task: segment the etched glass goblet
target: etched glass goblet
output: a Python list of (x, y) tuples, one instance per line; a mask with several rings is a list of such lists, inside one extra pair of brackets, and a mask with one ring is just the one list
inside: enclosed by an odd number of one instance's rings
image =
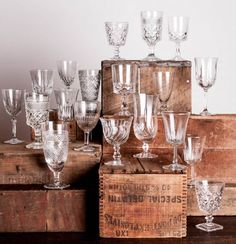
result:
[(114, 55), (112, 59), (113, 60), (120, 60), (119, 51), (120, 46), (124, 46), (126, 41), (126, 39), (128, 32), (128, 26), (129, 26), (128, 22), (105, 22), (105, 28), (109, 45), (114, 46)]
[(23, 98), (23, 92), (22, 90), (6, 89), (2, 89), (2, 93), (3, 101), (4, 106), (7, 113), (8, 114), (13, 118), (11, 118), (12, 128), (12, 138), (6, 141), (4, 141), (4, 143), (11, 144), (19, 144), (23, 142), (23, 141), (18, 139), (16, 136), (16, 126), (17, 122), (16, 118), (19, 113), (20, 115)]
[(195, 187), (198, 205), (199, 209), (205, 213), (206, 215), (205, 219), (206, 221), (205, 223), (197, 224), (196, 227), (197, 228), (204, 231), (209, 232), (210, 232), (223, 229), (223, 226), (215, 223), (213, 223), (213, 214), (220, 209), (225, 184), (224, 182), (210, 181), (206, 180), (202, 180), (200, 181), (196, 181), (196, 183)]
[(28, 92), (26, 92), (24, 97), (25, 99), (25, 104), (26, 120), (26, 124), (34, 129), (35, 134), (35, 138), (33, 142), (27, 145), (26, 144), (26, 148), (38, 149), (42, 149), (43, 148), (42, 139), (42, 132), (41, 127), (42, 123), (44, 123), (48, 121), (49, 117), (49, 98), (47, 95)]
[(199, 114), (203, 116), (207, 116), (211, 115), (208, 110), (207, 105), (207, 95), (208, 89), (212, 87), (215, 83), (217, 72), (217, 68), (218, 58), (214, 57), (197, 57), (199, 58), (194, 58), (195, 64), (195, 76), (199, 86), (203, 88), (204, 92), (205, 106), (203, 110), (203, 111)]
[(155, 154), (153, 154), (149, 152), (149, 143), (151, 143), (157, 134), (158, 125), (157, 116), (157, 109), (158, 97), (155, 95), (138, 94), (134, 94), (133, 96), (134, 100), (134, 116), (133, 127), (134, 133), (137, 139), (141, 141), (143, 144), (142, 146), (143, 152), (133, 155), (134, 157), (141, 158), (154, 158), (159, 157)]
[(63, 168), (68, 156), (68, 149), (69, 141), (67, 127), (65, 124), (56, 124), (55, 122), (51, 121), (44, 125), (42, 129), (44, 131), (42, 132), (43, 138), (43, 149), (45, 160), (49, 168), (52, 172), (54, 177), (54, 183), (44, 185), (45, 188), (50, 189), (64, 189), (70, 186), (69, 184), (65, 184), (61, 183), (60, 178), (60, 173), (62, 172)]
[(188, 17), (180, 16), (173, 16), (168, 18), (168, 27), (169, 37), (170, 41), (171, 41), (175, 42), (176, 46), (176, 56), (172, 59), (176, 61), (180, 61), (185, 60), (181, 57), (180, 44), (181, 42), (187, 40), (188, 33), (189, 19)]
[(147, 44), (150, 50), (150, 51), (148, 55), (144, 60), (150, 61), (154, 61), (161, 60), (155, 56), (155, 47), (157, 43), (161, 40), (162, 30), (162, 26), (163, 12), (157, 11), (142, 11), (141, 14), (141, 21), (142, 37)]
[(104, 163), (105, 165), (118, 166), (123, 166), (124, 164), (121, 160), (120, 146), (126, 142), (128, 140), (131, 126), (133, 118), (132, 116), (123, 116), (115, 115), (113, 116), (104, 116), (100, 118), (102, 125), (103, 130), (103, 134), (107, 142), (108, 143), (113, 146), (114, 152), (113, 156), (113, 160)]
[(164, 111), (163, 113), (162, 111), (162, 116), (164, 127), (166, 140), (169, 144), (173, 145), (173, 159), (172, 164), (163, 166), (163, 169), (167, 170), (176, 171), (180, 171), (186, 168), (187, 167), (178, 163), (178, 158), (177, 149), (178, 145), (180, 145), (184, 143), (186, 132), (189, 117), (190, 113), (188, 112), (180, 112)]
[(83, 146), (79, 148), (75, 148), (73, 149), (77, 151), (90, 152), (94, 152), (95, 150), (94, 146), (89, 145), (89, 134), (95, 127), (98, 121), (100, 116), (101, 108), (100, 102), (96, 101), (76, 101), (74, 105), (74, 115), (77, 122), (78, 127), (82, 130), (84, 131), (84, 146)]

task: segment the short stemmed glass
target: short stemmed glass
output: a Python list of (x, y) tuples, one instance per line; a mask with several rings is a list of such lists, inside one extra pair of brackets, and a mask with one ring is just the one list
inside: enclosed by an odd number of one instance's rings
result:
[(154, 74), (154, 82), (155, 92), (158, 94), (161, 105), (160, 110), (162, 111), (166, 111), (168, 110), (167, 103), (170, 97), (172, 92), (174, 75), (170, 72), (168, 71), (164, 72), (160, 71), (155, 73)]
[(169, 39), (174, 42), (175, 42), (176, 46), (176, 56), (172, 59), (176, 61), (180, 61), (185, 60), (181, 57), (180, 44), (181, 42), (187, 40), (188, 33), (189, 19), (188, 17), (180, 16), (173, 16), (168, 18), (168, 25)]
[(66, 188), (70, 186), (69, 184), (64, 184), (60, 182), (60, 173), (62, 172), (63, 168), (68, 156), (68, 147), (69, 141), (67, 127), (65, 124), (56, 124), (55, 122), (51, 121), (44, 125), (42, 129), (44, 131), (42, 132), (43, 138), (43, 150), (45, 158), (45, 160), (49, 168), (53, 173), (54, 179), (54, 183), (44, 185), (45, 188), (50, 189), (62, 189)]
[(205, 105), (204, 109), (203, 110), (200, 114), (200, 115), (205, 116), (211, 115), (208, 110), (207, 107), (207, 95), (208, 89), (214, 85), (216, 78), (217, 72), (217, 68), (218, 58), (214, 57), (197, 57), (199, 58), (194, 58), (195, 62), (195, 76), (198, 83), (200, 87), (202, 87), (204, 91)]
[(154, 61), (161, 60), (155, 56), (155, 47), (157, 42), (161, 40), (162, 30), (162, 26), (163, 12), (157, 11), (142, 11), (141, 14), (141, 21), (142, 37), (147, 44), (150, 50), (150, 52), (146, 58), (144, 60), (150, 61)]
[(84, 131), (84, 146), (83, 146), (79, 148), (75, 148), (73, 149), (77, 151), (90, 152), (94, 152), (95, 150), (94, 146), (89, 145), (89, 134), (95, 127), (98, 121), (100, 116), (101, 106), (100, 102), (96, 101), (76, 101), (74, 105), (74, 115), (77, 122), (78, 127), (82, 130)]
[(213, 213), (214, 213), (220, 209), (225, 184), (226, 183), (222, 182), (203, 180), (199, 180), (201, 181), (196, 181), (196, 183), (195, 187), (198, 205), (199, 209), (205, 213), (206, 215), (205, 219), (206, 221), (205, 223), (197, 224), (196, 227), (201, 230), (208, 232), (210, 232), (223, 229), (223, 226), (215, 223), (213, 223)]
[(26, 144), (26, 148), (38, 149), (42, 149), (43, 147), (42, 138), (42, 134), (41, 125), (49, 120), (49, 98), (47, 95), (34, 93), (35, 92), (25, 92), (25, 97), (24, 95), (25, 101), (26, 122), (26, 124), (34, 129), (35, 134), (35, 138), (33, 142), (27, 145)]
[(77, 63), (76, 61), (72, 61), (60, 60), (61, 61), (57, 61), (57, 65), (58, 71), (60, 78), (64, 83), (67, 88), (70, 89), (70, 87), (72, 84), (74, 82), (77, 70)]
[(99, 90), (101, 77), (101, 73), (100, 70), (96, 70), (92, 69), (93, 70), (80, 70), (78, 71), (80, 86), (81, 90), (82, 100), (87, 101), (97, 101), (98, 97)]
[(154, 158), (159, 157), (155, 154), (153, 154), (149, 152), (149, 143), (151, 143), (157, 134), (158, 125), (157, 116), (157, 110), (158, 96), (154, 95), (139, 94), (135, 94), (133, 95), (134, 101), (134, 118), (133, 127), (134, 133), (137, 139), (141, 141), (143, 144), (142, 146), (143, 152), (133, 155), (134, 157), (141, 158)]
[(108, 143), (113, 146), (114, 152), (113, 156), (113, 160), (104, 163), (105, 165), (118, 166), (124, 166), (124, 164), (121, 160), (120, 146), (126, 142), (128, 140), (131, 126), (133, 118), (132, 116), (123, 116), (115, 115), (113, 116), (104, 116), (100, 118), (102, 125), (103, 130), (103, 134), (107, 142)]
[(132, 64), (122, 63), (119, 63), (111, 65), (112, 76), (113, 88), (113, 93), (121, 95), (122, 102), (121, 103), (121, 110), (118, 114), (122, 116), (129, 116), (130, 114), (127, 99), (128, 95), (135, 93), (138, 80), (138, 65), (133, 63)]
[(178, 158), (177, 149), (178, 145), (180, 145), (184, 143), (186, 132), (189, 117), (190, 113), (188, 112), (181, 112), (163, 111), (162, 114), (163, 121), (165, 133), (166, 140), (169, 144), (173, 145), (174, 152), (173, 153), (173, 159), (172, 164), (165, 166), (163, 166), (163, 169), (167, 170), (176, 171), (180, 171), (186, 168), (187, 167), (178, 163)]
[(105, 28), (109, 45), (114, 46), (114, 55), (112, 59), (113, 60), (120, 60), (119, 51), (120, 46), (124, 46), (126, 41), (126, 39), (128, 32), (128, 26), (129, 26), (128, 22), (105, 22)]
[(187, 134), (186, 137), (184, 145), (183, 153), (184, 155), (184, 161), (188, 164), (190, 165), (191, 173), (191, 175), (188, 185), (192, 187), (195, 186), (196, 179), (195, 168), (195, 164), (200, 161), (201, 161), (202, 157), (202, 154), (205, 141), (205, 136), (201, 137), (196, 135)]
[(2, 89), (2, 91), (3, 103), (6, 111), (12, 118), (11, 117), (12, 129), (12, 138), (6, 141), (4, 141), (4, 143), (11, 144), (19, 144), (23, 142), (24, 141), (20, 140), (16, 137), (16, 126), (17, 122), (16, 118), (19, 113), (21, 112), (21, 108), (23, 99), (23, 92), (22, 90), (6, 89)]

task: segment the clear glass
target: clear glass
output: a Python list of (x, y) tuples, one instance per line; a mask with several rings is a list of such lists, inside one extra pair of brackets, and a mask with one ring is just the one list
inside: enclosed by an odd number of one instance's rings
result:
[(61, 61), (57, 61), (57, 66), (59, 75), (61, 80), (63, 81), (66, 88), (70, 89), (70, 87), (73, 83), (75, 79), (77, 70), (77, 63), (76, 61), (72, 61), (60, 60)]
[(168, 109), (167, 103), (171, 95), (173, 87), (174, 76), (172, 72), (168, 71), (164, 72), (160, 71), (155, 73), (154, 74), (154, 82), (155, 92), (158, 94), (161, 105), (160, 110), (163, 111), (167, 111)]
[(173, 146), (173, 160), (171, 164), (163, 166), (163, 169), (173, 171), (180, 171), (186, 168), (186, 166), (179, 164), (178, 159), (177, 149), (178, 145), (180, 145), (184, 143), (186, 132), (188, 121), (190, 114), (189, 112), (179, 112), (165, 111), (163, 112), (162, 113), (162, 117), (164, 126), (166, 141)]
[(89, 134), (95, 127), (99, 119), (101, 110), (101, 106), (100, 102), (96, 101), (77, 101), (74, 105), (74, 113), (76, 121), (79, 128), (84, 131), (84, 146), (79, 148), (74, 148), (75, 151), (92, 152), (96, 151), (95, 150), (94, 146), (89, 145)]
[(26, 144), (26, 148), (38, 149), (42, 149), (43, 148), (42, 137), (41, 125), (49, 120), (49, 98), (47, 95), (34, 93), (35, 92), (25, 92), (25, 97), (24, 95), (25, 102), (26, 122), (26, 124), (34, 129), (35, 134), (35, 138), (33, 142), (27, 145)]
[(181, 57), (180, 44), (181, 42), (187, 40), (189, 23), (189, 17), (179, 16), (168, 17), (168, 27), (169, 37), (170, 41), (171, 41), (175, 42), (176, 48), (176, 56), (172, 59), (176, 61), (180, 61), (185, 60)]
[(42, 130), (43, 130), (42, 135), (43, 133), (43, 149), (45, 160), (49, 168), (52, 172), (54, 177), (54, 181), (53, 183), (44, 185), (45, 188), (50, 189), (64, 189), (70, 186), (69, 184), (65, 184), (61, 183), (60, 178), (60, 173), (62, 172), (63, 168), (68, 156), (68, 148), (69, 140), (68, 135), (67, 126), (63, 124), (56, 124), (56, 122), (51, 121), (45, 124), (44, 123)]
[(203, 88), (204, 92), (205, 105), (203, 111), (199, 114), (203, 116), (207, 116), (211, 115), (208, 110), (207, 105), (207, 95), (208, 89), (212, 87), (215, 84), (217, 72), (217, 68), (218, 58), (214, 57), (196, 57), (198, 58), (194, 58), (195, 64), (195, 75), (198, 85)]
[(113, 156), (113, 160), (104, 163), (105, 165), (118, 166), (123, 166), (126, 164), (125, 163), (121, 161), (121, 159), (120, 146), (126, 142), (128, 140), (131, 126), (133, 118), (132, 116), (123, 116), (115, 115), (113, 116), (104, 116), (100, 118), (102, 125), (103, 130), (103, 134), (107, 142), (108, 143), (113, 146), (114, 152)]
[(223, 226), (219, 225), (220, 224), (213, 223), (213, 214), (220, 209), (222, 197), (223, 197), (224, 186), (225, 186), (224, 182), (220, 182), (204, 180), (200, 180), (202, 181), (196, 181), (196, 187), (195, 187), (198, 205), (199, 209), (205, 213), (206, 215), (205, 219), (206, 221), (205, 223), (197, 224), (196, 227), (201, 230), (208, 232), (210, 232), (223, 229)]
[(111, 65), (112, 76), (113, 88), (113, 92), (116, 94), (121, 95), (121, 101), (122, 99), (121, 106), (121, 110), (118, 114), (122, 116), (129, 116), (130, 114), (128, 106), (128, 100), (127, 102), (128, 95), (132, 94), (136, 92), (136, 88), (138, 81), (138, 65), (133, 63), (132, 64), (124, 63), (119, 63)]
[(16, 126), (17, 122), (16, 118), (19, 113), (20, 115), (23, 99), (23, 92), (22, 90), (6, 89), (2, 89), (2, 94), (4, 107), (8, 115), (9, 114), (11, 116), (12, 132), (12, 138), (6, 141), (4, 141), (4, 143), (11, 144), (19, 144), (23, 142), (23, 141), (18, 139), (16, 136)]
[(82, 100), (87, 101), (97, 101), (99, 92), (100, 82), (101, 78), (101, 74), (100, 70), (80, 70), (78, 71), (80, 86), (81, 90)]
[(120, 52), (119, 50), (120, 46), (124, 46), (125, 44), (128, 32), (128, 28), (129, 26), (128, 22), (105, 22), (105, 28), (108, 41), (109, 45), (114, 46), (114, 56), (110, 59), (113, 60), (121, 60), (119, 53)]
[(141, 141), (143, 143), (142, 148), (143, 148), (143, 152), (133, 155), (134, 157), (141, 158), (154, 158), (158, 157), (158, 155), (150, 153), (149, 150), (149, 143), (151, 143), (156, 136), (157, 134), (158, 125), (157, 116), (157, 111), (158, 97), (155, 95), (138, 94), (134, 94), (133, 96), (134, 100), (134, 118), (133, 127), (134, 133), (137, 139)]
[(150, 50), (149, 54), (148, 55), (144, 60), (149, 61), (156, 61), (160, 60), (159, 58), (155, 56), (155, 47), (157, 43), (161, 40), (162, 34), (162, 26), (163, 16), (163, 12), (159, 11), (142, 11), (141, 14), (141, 23), (142, 37), (147, 44)]
[(186, 137), (183, 150), (184, 157), (184, 161), (188, 164), (190, 165), (191, 172), (190, 177), (190, 181), (189, 179), (188, 184), (190, 187), (194, 187), (195, 185), (196, 180), (195, 165), (197, 162), (201, 161), (202, 157), (203, 149), (205, 142), (205, 136), (199, 137), (201, 136), (188, 134), (187, 133)]
[(53, 88), (53, 70), (43, 70), (38, 69), (34, 70), (31, 70), (30, 73), (31, 78), (32, 82), (32, 88), (33, 92), (40, 94), (51, 95)]

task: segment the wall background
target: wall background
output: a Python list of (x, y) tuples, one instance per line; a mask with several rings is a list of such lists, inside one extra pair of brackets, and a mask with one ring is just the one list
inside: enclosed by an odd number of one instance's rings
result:
[[(174, 44), (168, 40), (167, 25), (167, 17), (173, 15), (182, 15), (190, 17), (190, 28), (188, 40), (182, 44), (182, 56), (192, 61), (195, 56), (219, 56), (218, 71), (216, 83), (209, 91), (209, 110), (213, 113), (236, 113), (236, 100), (235, 91), (236, 87), (235, 70), (236, 40), (236, 17), (235, 13), (236, 1), (232, 0), (223, 1), (205, 0), (158, 0), (118, 0), (114, 1), (108, 0), (17, 0), (0, 0), (0, 88), (31, 89), (31, 82), (28, 70), (35, 68), (46, 68), (55, 70), (54, 83), (56, 87), (62, 86), (56, 71), (56, 60), (65, 59), (78, 60), (79, 69), (94, 68), (100, 68), (100, 61), (112, 57), (112, 47), (108, 46), (104, 28), (104, 21), (129, 21), (129, 30), (126, 45), (121, 48), (121, 56), (127, 59), (141, 59), (146, 56), (148, 49), (141, 37), (140, 22), (140, 10), (160, 10), (164, 12), (162, 41), (156, 45), (159, 58), (166, 59), (173, 57), (175, 51)], [(0, 140), (9, 139), (11, 132), (10, 117), (6, 114), (2, 102), (2, 98), (0, 94)], [(203, 106), (203, 90), (197, 85), (193, 75), (192, 84), (192, 113), (199, 113)], [(29, 128), (25, 123), (24, 109), (18, 117), (18, 138), (29, 138)], [(78, 87), (78, 81), (73, 85)]]

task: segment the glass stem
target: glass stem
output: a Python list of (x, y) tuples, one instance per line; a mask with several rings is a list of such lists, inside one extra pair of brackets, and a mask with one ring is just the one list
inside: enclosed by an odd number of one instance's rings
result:
[(114, 49), (114, 59), (120, 59), (119, 52), (120, 54), (119, 47), (120, 46), (115, 46)]
[(176, 57), (181, 57), (180, 44), (180, 42), (176, 42)]
[(162, 101), (161, 104), (161, 111), (167, 111), (167, 102), (166, 101)]
[(116, 161), (120, 162), (121, 160), (120, 161), (121, 157), (120, 150), (120, 146), (118, 145), (114, 145), (113, 149), (114, 149), (113, 159)]
[(155, 45), (150, 45), (149, 48), (149, 55), (147, 56), (155, 56)]
[(121, 115), (126, 115), (127, 111), (128, 111), (128, 107), (127, 96), (126, 95), (122, 95), (122, 96), (121, 100), (122, 98), (121, 105)]
[(14, 116), (11, 120), (12, 126), (12, 137), (15, 138), (16, 138), (16, 127), (17, 121), (15, 117)]
[(204, 90), (204, 100), (205, 106), (204, 107), (204, 111), (208, 111), (207, 107), (208, 103), (207, 92), (209, 90), (205, 89)]
[(59, 186), (60, 184), (60, 172), (53, 172), (54, 180), (54, 185)]
[(149, 146), (148, 143), (144, 142), (142, 146), (143, 151), (146, 155), (147, 154), (149, 150)]
[(89, 145), (89, 132), (85, 132), (84, 135), (84, 145), (87, 145), (85, 146)]
[(35, 142), (41, 143), (42, 141), (42, 137), (41, 130), (40, 129), (36, 129), (34, 130), (35, 134)]
[(177, 165), (178, 164), (177, 151), (177, 146), (178, 145), (174, 144), (173, 151), (173, 164)]
[(190, 165), (191, 173), (191, 181), (195, 181), (195, 163), (191, 163)]
[(208, 225), (212, 225), (212, 222), (214, 218), (212, 215), (213, 214), (208, 214), (205, 218), (207, 226)]

